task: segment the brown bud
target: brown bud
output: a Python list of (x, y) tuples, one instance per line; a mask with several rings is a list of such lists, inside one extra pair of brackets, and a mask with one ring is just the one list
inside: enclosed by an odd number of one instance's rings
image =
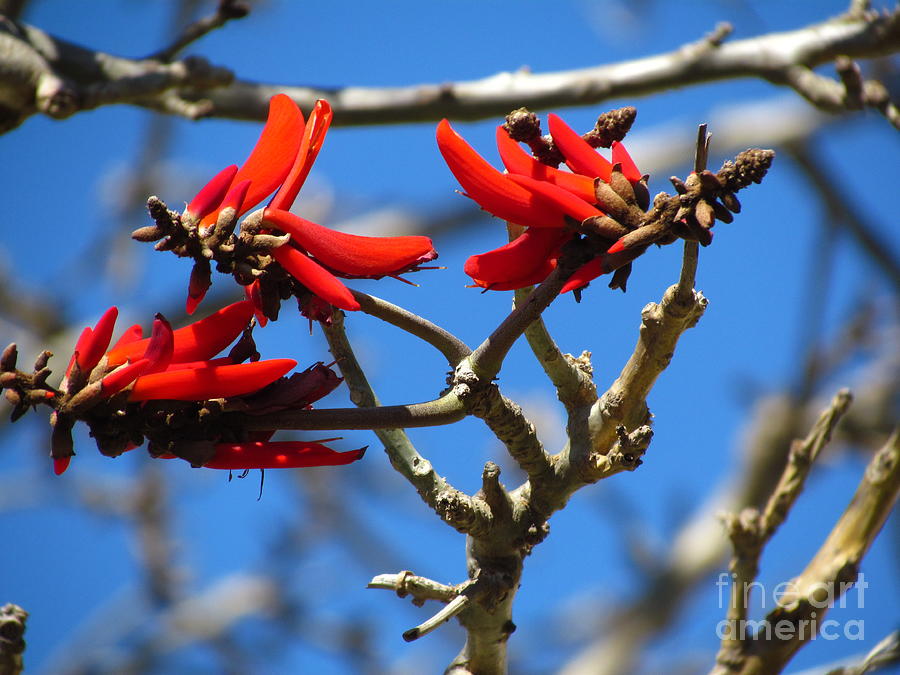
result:
[(613, 165), (610, 177), (609, 184), (612, 188), (628, 205), (632, 206), (636, 205), (635, 193), (631, 183), (622, 172), (620, 162)]
[(0, 355), (0, 371), (11, 371), (15, 370), (17, 361), (17, 347), (16, 343), (10, 343), (3, 351)]
[(593, 234), (612, 240), (616, 240), (628, 233), (628, 229), (609, 216), (595, 217), (586, 218), (578, 228), (581, 232)]
[(55, 459), (64, 459), (74, 455), (74, 445), (71, 432), (74, 425), (73, 419), (65, 415), (55, 415), (51, 421), (53, 428), (51, 439), (51, 457)]
[(729, 223), (733, 222), (733, 216), (731, 212), (716, 200), (710, 202), (717, 219), (725, 223)]
[(632, 184), (636, 200), (638, 207), (645, 211), (648, 209), (650, 202), (650, 198), (648, 186), (649, 175), (644, 175), (640, 181)]
[(0, 388), (4, 388), (13, 386), (17, 382), (19, 375), (14, 371), (5, 371), (0, 373)]
[(614, 141), (621, 141), (629, 131), (637, 115), (636, 108), (629, 106), (606, 112), (600, 115), (593, 130), (584, 135), (584, 139), (593, 147), (600, 147), (609, 148)]
[(731, 192), (735, 192), (753, 183), (760, 183), (770, 166), (774, 158), (774, 151), (754, 148), (743, 151), (735, 158), (734, 162), (726, 161), (717, 175), (725, 189)]
[(734, 213), (740, 213), (741, 209), (741, 204), (735, 195), (730, 192), (724, 192), (720, 197), (721, 201), (727, 209)]
[(693, 216), (689, 215), (684, 221), (691, 236), (690, 238), (694, 239), (700, 243), (704, 247), (709, 245), (712, 241), (713, 236), (711, 231), (703, 227)]
[(51, 351), (43, 350), (38, 356), (35, 361), (34, 368), (35, 371), (39, 371), (44, 369), (47, 365), (50, 359), (53, 355)]
[(599, 179), (595, 179), (594, 185), (598, 208), (606, 213), (615, 220), (627, 226), (634, 226), (637, 224), (625, 200), (607, 183)]
[(715, 216), (712, 205), (705, 200), (701, 199), (697, 203), (694, 210), (694, 217), (701, 227), (708, 229), (712, 227), (715, 223)]
[(13, 389), (4, 389), (4, 395), (6, 399), (11, 405), (16, 406), (20, 405), (22, 401), (21, 394), (17, 390)]
[(132, 232), (131, 237), (136, 240), (142, 242), (150, 242), (159, 240), (166, 234), (158, 225), (149, 225), (137, 229)]
[(638, 228), (621, 239), (621, 249), (628, 250), (649, 245), (653, 243), (666, 232), (668, 225), (664, 220), (660, 219), (649, 224)]
[(541, 137), (541, 129), (540, 122), (536, 114), (532, 113), (526, 108), (522, 107), (509, 113), (506, 117), (504, 127), (513, 140), (520, 142), (530, 143)]
[(91, 407), (101, 400), (102, 396), (102, 379), (89, 384), (83, 388), (64, 404), (64, 412), (73, 415), (78, 413)]
[(159, 241), (155, 244), (154, 249), (158, 251), (164, 251), (172, 249), (176, 246), (176, 242), (170, 237), (165, 237)]
[(700, 180), (700, 184), (703, 190), (711, 192), (717, 192), (722, 189), (722, 184), (717, 176), (708, 170), (704, 170), (698, 174)]
[(632, 263), (630, 262), (616, 269), (608, 286), (611, 290), (621, 289), (623, 293), (626, 292), (626, 284), (632, 270)]
[(254, 249), (269, 250), (285, 245), (290, 239), (290, 234), (279, 235), (259, 234), (251, 237), (249, 243)]
[(687, 188), (685, 184), (681, 179), (676, 176), (671, 176), (669, 179), (673, 185), (675, 189), (679, 194), (683, 195), (687, 193)]

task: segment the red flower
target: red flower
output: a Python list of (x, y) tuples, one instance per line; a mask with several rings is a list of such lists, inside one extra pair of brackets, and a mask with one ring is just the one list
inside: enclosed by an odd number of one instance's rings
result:
[[(155, 400), (198, 401), (249, 395), (269, 386), (297, 365), (293, 359), (277, 359), (235, 364), (230, 357), (212, 358), (242, 334), (253, 313), (251, 302), (243, 301), (231, 305), (206, 318), (174, 331), (162, 316), (156, 315), (150, 339), (141, 339), (140, 327), (132, 326), (104, 356), (110, 342), (117, 312), (115, 306), (107, 311), (94, 329), (86, 328), (79, 340), (72, 362), (77, 363), (83, 374), (82, 382), (99, 382), (99, 387), (87, 387), (72, 393), (72, 401), (106, 400), (129, 387), (128, 402)], [(340, 380), (324, 382), (322, 374), (311, 370), (314, 386), (297, 405), (304, 407), (314, 400), (313, 394), (329, 392)], [(54, 467), (59, 474), (67, 467), (64, 457), (56, 457)], [(301, 387), (302, 381), (287, 385), (291, 392)]]
[[(592, 146), (556, 116), (550, 114), (549, 123), (552, 139), (572, 172), (563, 171), (539, 162), (511, 138), (503, 125), (497, 128), (497, 142), (500, 156), (507, 170), (505, 174), (492, 167), (453, 130), (445, 119), (437, 127), (437, 142), (444, 159), (468, 196), (493, 215), (528, 229), (511, 243), (489, 252), (470, 257), (463, 268), (477, 286), (492, 290), (511, 290), (542, 282), (556, 266), (562, 246), (576, 235), (570, 225), (605, 214), (598, 208), (594, 187), (595, 180), (609, 181), (614, 163), (620, 163), (625, 176), (635, 184), (643, 178), (621, 143), (612, 143), (612, 164), (596, 152)], [(606, 271), (601, 256), (581, 267), (563, 287), (562, 292), (579, 288)]]
[[(318, 100), (306, 123), (300, 110), (288, 96), (279, 93), (271, 99), (268, 119), (254, 150), (241, 168), (230, 166), (215, 176), (188, 205), (182, 220), (198, 223), (200, 228), (211, 228), (222, 217), (235, 217), (243, 214), (277, 189), (264, 214), (264, 223), (270, 227), (293, 235), (290, 242), (272, 251), (273, 257), (295, 278), (316, 296), (341, 309), (358, 311), (359, 305), (348, 289), (334, 276), (379, 278), (383, 276), (396, 276), (438, 257), (430, 239), (422, 236), (372, 238), (340, 233), (294, 216), (289, 211), (313, 164), (322, 145), (334, 113), (325, 100)], [(189, 287), (188, 313), (192, 312), (206, 292), (206, 286), (200, 281)], [(259, 286), (246, 288), (247, 295), (262, 316)]]

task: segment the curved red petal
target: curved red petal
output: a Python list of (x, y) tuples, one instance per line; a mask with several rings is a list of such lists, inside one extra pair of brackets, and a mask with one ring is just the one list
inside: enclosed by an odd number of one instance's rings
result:
[(541, 199), (545, 200), (579, 222), (592, 217), (602, 217), (604, 213), (588, 202), (568, 191), (554, 184), (537, 180), (528, 176), (511, 174), (509, 178), (515, 182), (532, 191)]
[(497, 130), (497, 140), (498, 150), (505, 167), (510, 174), (517, 174), (531, 177), (537, 180), (550, 182), (576, 195), (586, 202), (593, 204), (596, 200), (593, 179), (588, 177), (560, 170), (542, 163), (526, 152), (519, 143), (510, 138), (505, 128), (501, 125)]
[(492, 251), (472, 256), (465, 263), (464, 270), (478, 286), (500, 290), (508, 290), (507, 286), (511, 283), (521, 283), (516, 288), (542, 281), (553, 268), (560, 246), (573, 235), (569, 232), (543, 228), (545, 229), (530, 229), (508, 244)]
[(333, 113), (330, 104), (321, 98), (316, 103), (308, 119), (299, 150), (292, 167), (282, 185), (269, 204), (270, 208), (289, 210), (308, 175), (322, 146), (324, 139), (333, 117)]
[(237, 165), (230, 165), (218, 173), (202, 188), (188, 205), (185, 210), (185, 217), (200, 219), (209, 214), (218, 207), (233, 181), (238, 171)]
[(355, 300), (347, 287), (333, 275), (306, 255), (288, 243), (272, 250), (272, 254), (276, 261), (280, 264), (296, 279), (315, 295), (328, 302), (338, 308), (350, 311), (356, 311), (360, 309), (359, 303)]
[(568, 292), (584, 286), (589, 282), (607, 272), (603, 268), (604, 258), (601, 256), (590, 261), (579, 268), (569, 279), (559, 293)]
[(592, 177), (597, 177), (606, 182), (610, 179), (612, 164), (596, 152), (593, 147), (556, 115), (551, 113), (548, 117), (548, 124), (554, 143), (563, 155), (569, 168), (576, 173)]
[(268, 319), (265, 315), (263, 310), (261, 290), (261, 284), (259, 279), (254, 279), (252, 283), (243, 287), (247, 300), (253, 305), (253, 312), (260, 327), (264, 327), (267, 323)]
[(71, 460), (71, 456), (63, 457), (53, 458), (53, 468), (55, 475), (60, 475), (66, 471), (69, 466)]
[[(245, 213), (280, 186), (290, 171), (299, 150), (305, 126), (304, 118), (300, 110), (291, 98), (284, 94), (277, 94), (271, 98), (267, 121), (256, 144), (248, 157), (233, 178), (229, 187), (245, 180), (250, 180), (251, 184), (239, 213)], [(204, 225), (215, 222), (219, 208), (202, 219)]]
[[(101, 317), (93, 329), (85, 328), (76, 344), (75, 349), (76, 354), (75, 359), (83, 373), (90, 373), (99, 362), (110, 343), (118, 313), (117, 307), (113, 306), (108, 309)], [(67, 374), (71, 368), (71, 363)]]
[(150, 366), (145, 372), (149, 373), (153, 372), (164, 371), (172, 361), (174, 349), (174, 333), (169, 323), (161, 314), (157, 314), (152, 327), (151, 336), (145, 352), (142, 357), (150, 361)]
[(104, 377), (101, 381), (101, 394), (106, 397), (111, 397), (129, 385), (151, 367), (153, 361), (143, 358), (131, 363), (121, 366)]
[(437, 255), (430, 238), (422, 236), (369, 237), (335, 231), (302, 218), (286, 211), (268, 208), (265, 212), (264, 221), (282, 231), (290, 234), (291, 238), (318, 261), (337, 273), (358, 277), (379, 277), (403, 272), (418, 264), (433, 260)]
[(562, 212), (548, 206), (546, 202), (536, 199), (531, 191), (522, 188), (489, 164), (453, 130), (445, 118), (438, 124), (436, 136), (440, 151), (451, 171), (463, 188), (466, 194), (487, 211), (500, 218), (523, 226), (538, 227), (564, 227), (565, 221)]
[(346, 465), (362, 458), (366, 448), (345, 452), (339, 452), (319, 443), (309, 442), (285, 442), (252, 442), (236, 444), (216, 444), (216, 454), (202, 466), (209, 468), (237, 470), (248, 469), (298, 468), (321, 466)]
[(143, 335), (143, 330), (139, 323), (128, 328), (120, 337), (113, 346), (111, 350), (116, 350), (121, 347), (135, 341), (142, 339)]
[(622, 172), (629, 181), (633, 182), (637, 182), (642, 179), (642, 175), (628, 152), (622, 143), (615, 141), (612, 144), (612, 162), (621, 164)]
[[(220, 352), (238, 336), (248, 324), (253, 314), (253, 305), (247, 300), (234, 303), (205, 318), (173, 332), (174, 344), (172, 362), (200, 361), (208, 360)], [(117, 346), (107, 354), (109, 364), (113, 366), (142, 357), (149, 343), (149, 339), (144, 339)]]
[(135, 383), (129, 398), (130, 401), (159, 400), (157, 399), (196, 401), (237, 396), (257, 391), (282, 376), (297, 365), (296, 361), (289, 359), (274, 359), (233, 365), (215, 366), (160, 372), (139, 377)]

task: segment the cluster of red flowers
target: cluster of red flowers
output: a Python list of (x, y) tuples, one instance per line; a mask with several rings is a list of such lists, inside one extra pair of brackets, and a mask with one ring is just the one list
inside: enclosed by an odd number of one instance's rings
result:
[[(132, 326), (109, 348), (118, 312), (116, 307), (109, 308), (93, 328), (85, 328), (78, 341), (60, 389), (60, 396), (67, 397), (63, 412), (78, 413), (120, 394), (124, 397), (123, 405), (153, 401), (202, 401), (247, 396), (273, 384), (297, 365), (294, 359), (273, 359), (238, 363), (233, 356), (215, 357), (245, 330), (253, 314), (253, 306), (248, 300), (227, 306), (206, 318), (174, 331), (160, 314), (155, 318), (150, 337), (144, 339), (141, 325)], [(269, 442), (272, 433), (265, 432), (265, 439), (242, 443), (215, 443), (211, 455), (201, 465), (209, 468), (236, 469), (313, 466), (346, 464), (360, 458), (363, 451), (337, 452), (319, 443), (287, 442)], [(306, 407), (334, 389), (341, 382), (338, 377), (324, 378), (314, 368), (305, 372), (316, 384), (303, 386), (301, 407)], [(54, 469), (58, 475), (68, 468), (71, 455), (54, 456)], [(174, 454), (164, 453), (158, 456), (173, 458)]]
[[(571, 226), (587, 219), (604, 217), (604, 213), (599, 207), (594, 181), (609, 182), (616, 164), (634, 187), (644, 178), (622, 144), (613, 141), (611, 162), (596, 152), (592, 146), (555, 114), (548, 115), (551, 139), (571, 172), (561, 170), (538, 161), (511, 138), (505, 125), (497, 128), (497, 146), (507, 173), (495, 169), (443, 120), (437, 127), (437, 142), (444, 159), (467, 195), (491, 214), (527, 229), (510, 243), (492, 251), (470, 257), (463, 268), (477, 286), (492, 290), (512, 290), (542, 282), (555, 268), (563, 246), (576, 235)], [(561, 292), (578, 289), (606, 271), (602, 255), (583, 265), (566, 283)], [(615, 245), (607, 253), (620, 251)]]
[[(276, 192), (263, 211), (262, 227), (290, 235), (290, 242), (272, 250), (273, 258), (319, 300), (344, 310), (358, 310), (360, 306), (350, 291), (338, 278), (379, 278), (385, 276), (398, 276), (438, 257), (430, 239), (423, 236), (367, 237), (335, 231), (304, 219), (289, 211), (309, 172), (323, 143), (332, 118), (331, 108), (324, 99), (317, 102), (307, 121), (293, 100), (282, 93), (271, 98), (268, 119), (254, 148), (242, 167), (229, 166), (214, 177), (188, 205), (182, 217), (182, 222), (199, 227), (201, 231), (216, 227), (217, 222), (231, 221), (258, 204), (271, 193)], [(260, 322), (264, 324), (258, 280), (245, 287), (248, 298), (255, 304)], [(204, 296), (206, 286), (189, 287), (187, 309), (190, 314)], [(308, 314), (317, 317), (323, 313), (314, 310)]]

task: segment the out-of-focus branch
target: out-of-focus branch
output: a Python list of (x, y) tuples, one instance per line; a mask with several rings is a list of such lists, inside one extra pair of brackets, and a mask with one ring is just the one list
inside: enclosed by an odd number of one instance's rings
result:
[(725, 523), (734, 551), (728, 568), (732, 576), (730, 601), (726, 615), (726, 628), (717, 660), (723, 667), (723, 672), (741, 656), (745, 648), (743, 631), (746, 627), (750, 592), (759, 570), (759, 560), (765, 546), (788, 515), (802, 489), (816, 459), (829, 440), (837, 423), (850, 405), (851, 397), (847, 389), (837, 393), (805, 439), (792, 444), (787, 463), (779, 481), (761, 512), (753, 508), (745, 509), (738, 514), (727, 514)]
[(778, 606), (765, 617), (768, 624), (788, 629), (775, 632), (774, 639), (760, 639), (749, 641), (740, 657), (717, 669), (715, 673), (739, 673), (743, 675), (758, 675), (780, 671), (800, 648), (816, 635), (816, 630), (797, 630), (802, 625), (820, 624), (829, 607), (856, 581), (860, 562), (878, 534), (900, 495), (900, 429), (897, 429), (869, 463), (851, 502), (805, 570), (789, 584), (788, 592), (778, 599)]
[(303, 109), (311, 109), (316, 99), (327, 97), (335, 111), (335, 124), (358, 125), (434, 121), (444, 117), (459, 119), (480, 119), (501, 115), (516, 107), (540, 108), (595, 104), (608, 99), (641, 96), (655, 92), (729, 78), (755, 77), (793, 88), (812, 103), (832, 113), (871, 104), (895, 122), (896, 110), (877, 83), (862, 83), (863, 96), (848, 95), (847, 75), (840, 82), (816, 74), (811, 69), (842, 57), (869, 58), (897, 52), (900, 29), (900, 10), (884, 13), (857, 11), (796, 30), (723, 43), (730, 27), (721, 27), (701, 40), (674, 51), (627, 62), (552, 73), (504, 72), (475, 81), (381, 88), (355, 87), (321, 88), (237, 81), (227, 87), (227, 71), (205, 65), (198, 70), (189, 60), (173, 63), (174, 71), (161, 61), (124, 59), (78, 46), (29, 27), (8, 22), (3, 38), (9, 43), (0, 81), (6, 103), (1, 130), (10, 130), (36, 111), (62, 118), (86, 108), (113, 102), (128, 102), (187, 117), (206, 115), (239, 119), (264, 120), (269, 97), (278, 92), (289, 93)]
[(787, 150), (800, 167), (823, 201), (824, 209), (830, 221), (846, 230), (891, 283), (896, 294), (900, 295), (900, 260), (890, 241), (886, 241), (858, 210), (853, 200), (843, 193), (841, 185), (830, 177), (822, 168), (823, 164), (815, 155), (815, 151), (809, 142), (794, 142), (787, 144)]
[(243, 18), (249, 12), (249, 8), (239, 0), (220, 0), (215, 12), (188, 25), (172, 44), (147, 57), (148, 60), (156, 60), (164, 62), (168, 62), (189, 45), (233, 19)]

